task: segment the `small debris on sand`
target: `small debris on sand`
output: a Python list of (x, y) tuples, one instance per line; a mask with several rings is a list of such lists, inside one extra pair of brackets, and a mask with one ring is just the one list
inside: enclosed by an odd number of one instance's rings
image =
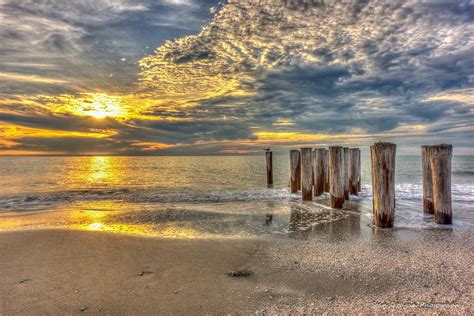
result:
[(254, 273), (252, 271), (244, 269), (240, 270), (238, 270), (227, 272), (226, 275), (230, 277), (246, 277), (254, 275)]
[(141, 276), (149, 274), (153, 274), (153, 272), (151, 271), (141, 271), (143, 272), (139, 272), (137, 275)]
[(81, 307), (80, 310), (82, 312), (86, 311), (87, 309), (87, 307)]
[(19, 284), (20, 282), (20, 284), (32, 281), (31, 279), (22, 279), (24, 280), (20, 280)]

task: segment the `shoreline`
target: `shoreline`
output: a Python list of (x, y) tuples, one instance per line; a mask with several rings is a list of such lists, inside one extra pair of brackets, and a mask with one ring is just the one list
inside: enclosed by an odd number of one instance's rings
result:
[[(324, 228), (283, 238), (260, 237), (240, 239), (189, 239), (130, 236), (111, 233), (59, 229), (0, 232), (0, 268), (3, 272), (0, 277), (0, 314), (16, 315), (48, 313), (149, 314), (256, 313), (323, 312), (378, 313), (393, 312), (414, 313), (474, 313), (472, 296), (474, 275), (472, 270), (474, 235), (470, 230), (443, 231), (439, 230), (411, 232), (407, 231), (385, 230), (366, 238), (356, 237), (347, 222), (341, 221), (329, 231)], [(241, 269), (250, 270), (254, 275), (246, 277), (229, 277), (225, 273)]]

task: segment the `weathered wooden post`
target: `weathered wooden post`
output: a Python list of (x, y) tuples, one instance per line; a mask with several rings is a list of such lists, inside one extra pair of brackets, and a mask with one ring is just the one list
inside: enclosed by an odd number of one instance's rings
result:
[(442, 144), (438, 145), (430, 146), (430, 163), (431, 167), (433, 188), (432, 190), (435, 221), (438, 224), (452, 224), (452, 208), (451, 185), (451, 171), (452, 149), (452, 145)]
[(272, 156), (272, 152), (268, 150), (266, 150), (266, 165), (267, 181), (267, 185), (272, 185), (273, 183), (273, 173)]
[(316, 148), (313, 152), (313, 174), (314, 192), (314, 196), (318, 197), (324, 193), (325, 185), (325, 168), (324, 163), (326, 150), (323, 148)]
[(349, 149), (349, 184), (350, 194), (358, 196), (359, 188), (360, 184), (359, 183), (360, 179), (359, 158), (360, 150), (357, 148), (353, 148)]
[(312, 200), (312, 177), (313, 179), (312, 172), (312, 148), (300, 148), (301, 158), (301, 178), (302, 196), (303, 200), (308, 201)]
[(432, 214), (434, 213), (433, 200), (433, 187), (431, 167), (430, 156), (430, 146), (421, 146), (422, 173), (423, 183), (423, 210), (425, 213)]
[(329, 182), (329, 152), (326, 148), (324, 151), (324, 160), (325, 178), (325, 182), (324, 191), (328, 193), (329, 193), (330, 189)]
[(298, 190), (301, 190), (302, 189), (301, 184), (301, 153), (298, 155), (300, 155), (299, 157), (297, 169), (297, 184)]
[(361, 152), (359, 148), (357, 153), (358, 167), (359, 172), (358, 177), (358, 192), (361, 192), (361, 175), (362, 171), (361, 166)]
[(298, 177), (299, 169), (300, 154), (299, 150), (290, 150), (290, 183), (291, 193), (297, 193), (298, 191), (298, 187), (299, 175)]
[(396, 145), (392, 143), (380, 142), (371, 146), (371, 165), (372, 177), (373, 199), (373, 222), (375, 226), (386, 228), (393, 227), (395, 212), (395, 169)]
[(344, 202), (344, 175), (343, 148), (339, 146), (333, 146), (329, 148), (329, 172), (330, 194), (330, 199), (329, 204), (331, 208), (343, 208)]
[(349, 148), (345, 147), (343, 148), (344, 160), (344, 185), (344, 196), (345, 200), (349, 200), (349, 155)]

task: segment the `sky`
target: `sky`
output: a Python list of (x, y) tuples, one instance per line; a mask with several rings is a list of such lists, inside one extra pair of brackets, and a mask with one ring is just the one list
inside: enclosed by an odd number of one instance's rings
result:
[(207, 0), (0, 0), (0, 155), (177, 155), (256, 154), (269, 145), (276, 153), (299, 147), (339, 145), (364, 148), (377, 141), (396, 142), (400, 153), (419, 153), (420, 144), (453, 143), (455, 154), (474, 154), (474, 0), (422, 0), (400, 1), (344, 0), (232, 0), (220, 2)]

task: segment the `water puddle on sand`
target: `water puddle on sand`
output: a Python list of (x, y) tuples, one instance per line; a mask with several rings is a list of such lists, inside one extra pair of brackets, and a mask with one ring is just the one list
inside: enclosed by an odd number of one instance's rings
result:
[(295, 233), (314, 230), (316, 226), (331, 223), (348, 217), (348, 212), (330, 210), (316, 203), (291, 201), (234, 202), (214, 203), (140, 204), (131, 204), (118, 201), (107, 201), (81, 202), (69, 208), (46, 212), (3, 213), (0, 223), (0, 230), (25, 229), (70, 229), (90, 231), (100, 231), (132, 235), (172, 238), (245, 238), (268, 235), (291, 236)]

